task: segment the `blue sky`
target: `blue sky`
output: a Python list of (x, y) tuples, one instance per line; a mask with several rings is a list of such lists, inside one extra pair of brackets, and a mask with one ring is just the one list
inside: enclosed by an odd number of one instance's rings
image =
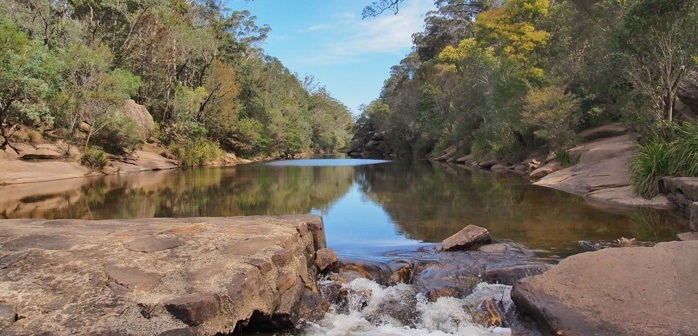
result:
[(257, 25), (268, 24), (272, 29), (263, 47), (267, 54), (279, 58), (283, 64), (302, 79), (310, 74), (336, 98), (358, 115), (360, 104), (367, 104), (378, 97), (384, 81), (388, 78), (391, 66), (398, 64), (412, 49), (411, 34), (423, 31), (423, 19), (427, 11), (434, 9), (433, 0), (404, 0), (397, 15), (387, 11), (378, 17), (361, 20), (361, 10), (373, 0), (228, 0), (228, 8), (232, 10), (248, 10), (255, 16)]

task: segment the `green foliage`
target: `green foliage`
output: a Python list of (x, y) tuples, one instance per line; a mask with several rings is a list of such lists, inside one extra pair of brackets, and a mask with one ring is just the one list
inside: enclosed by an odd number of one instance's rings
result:
[(53, 126), (54, 117), (48, 107), (47, 101), (53, 95), (60, 84), (59, 74), (63, 65), (58, 60), (47, 48), (37, 41), (32, 41), (14, 25), (9, 23), (0, 24), (0, 82), (2, 86), (0, 90), (0, 136), (2, 140), (0, 148), (5, 148), (10, 138), (14, 132), (15, 126), (20, 124)]
[[(364, 139), (376, 128), (383, 130), (392, 154), (421, 157), (434, 154), (450, 146), (456, 146), (461, 153), (470, 152), (480, 158), (515, 160), (524, 156), (534, 148), (547, 146), (564, 159), (578, 130), (611, 122), (632, 120), (645, 137), (667, 128), (664, 121), (671, 123), (679, 82), (696, 63), (698, 52), (698, 2), (680, 0), (588, 1), (510, 0), (498, 2), (457, 2), (463, 12), (449, 11), (457, 1), (436, 1), (437, 11), (427, 15), (425, 32), (414, 35), (415, 51), (391, 69), (391, 77), (386, 81), (379, 101), (387, 106), (388, 116), (365, 113), (358, 119), (356, 137)], [(375, 3), (372, 8), (395, 8), (383, 5), (397, 2)]]
[(103, 168), (107, 166), (109, 162), (106, 154), (102, 148), (95, 146), (89, 146), (83, 155), (81, 162), (84, 165), (92, 169), (98, 170)]
[(694, 122), (685, 122), (677, 127), (673, 137), (674, 139), (670, 144), (670, 155), (671, 159), (670, 166), (670, 174), (677, 176), (698, 177), (698, 123)]
[(186, 141), (182, 143), (172, 143), (169, 148), (178, 161), (180, 166), (184, 167), (201, 166), (220, 159), (224, 156), (224, 153), (217, 144), (205, 139), (201, 139), (197, 141)]
[(559, 149), (554, 152), (555, 154), (556, 159), (564, 166), (569, 166), (576, 163), (576, 160), (570, 153), (567, 149)]
[(530, 90), (524, 100), (522, 116), (524, 123), (529, 126), (535, 128), (534, 132), (535, 136), (548, 142), (551, 148), (556, 151), (565, 149), (567, 146), (572, 145), (574, 141), (576, 128), (579, 124), (579, 99), (571, 93), (565, 93), (563, 88), (559, 86), (554, 85), (541, 88), (534, 88)]
[(230, 142), (229, 146), (237, 153), (242, 156), (252, 156), (258, 148), (264, 148), (265, 146), (263, 138), (263, 125), (257, 120), (249, 118), (242, 118), (236, 123), (235, 127), (234, 135), (230, 138)]
[(117, 154), (127, 154), (131, 153), (140, 147), (144, 142), (139, 132), (135, 131), (138, 127), (134, 121), (125, 117), (122, 113), (115, 113), (110, 116), (110, 119), (106, 126), (93, 136), (93, 144), (101, 148), (108, 153)]
[[(279, 60), (266, 56), (261, 46), (271, 28), (257, 25), (249, 11), (230, 11), (211, 1), (154, 0), (150, 1), (79, 0), (64, 2), (38, 1), (0, 2), (0, 92), (1, 146), (5, 147), (16, 125), (23, 124), (45, 128), (56, 127), (59, 134), (66, 134), (71, 140), (83, 142), (86, 150), (92, 142), (109, 152), (124, 153), (132, 151), (140, 142), (134, 128), (119, 116), (125, 99), (132, 99), (146, 106), (160, 126), (160, 138), (166, 143), (215, 143), (250, 156), (259, 155), (290, 156), (311, 150), (334, 151), (346, 145), (352, 121), (350, 111), (325, 93), (317, 100)], [(82, 123), (88, 124), (83, 135), (77, 130)], [(194, 157), (186, 150), (181, 150), (183, 157)], [(198, 157), (184, 161), (197, 163)]]
[(694, 58), (698, 52), (698, 5), (697, 1), (673, 0), (636, 0), (629, 3), (616, 33), (616, 37), (619, 42), (619, 50), (631, 66), (626, 71), (625, 76), (634, 86), (634, 91), (651, 103), (652, 111), (657, 121), (673, 121), (674, 104), (678, 90), (678, 85), (690, 68), (696, 64)]
[(660, 192), (660, 179), (665, 176), (677, 176), (698, 177), (698, 124), (694, 122), (686, 122), (678, 126), (671, 132), (669, 140), (664, 140), (656, 134), (646, 143), (639, 145), (631, 161), (631, 183), (635, 192), (646, 198), (652, 198)]
[(636, 152), (633, 156), (631, 162), (631, 184), (635, 192), (641, 196), (650, 199), (659, 193), (659, 183), (662, 177), (667, 175), (669, 171), (670, 157), (669, 150), (665, 144), (656, 136), (645, 144), (638, 145)]

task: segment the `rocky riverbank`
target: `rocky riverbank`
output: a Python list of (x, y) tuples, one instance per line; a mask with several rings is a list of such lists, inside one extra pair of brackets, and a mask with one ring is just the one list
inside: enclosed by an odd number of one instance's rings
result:
[(698, 291), (693, 280), (698, 271), (698, 241), (661, 243), (653, 247), (635, 247), (608, 249), (571, 256), (541, 275), (525, 278), (513, 286), (512, 298), (520, 311), (533, 316), (544, 331), (558, 335), (694, 335), (698, 333), (694, 323), (698, 318)]
[(253, 217), (119, 220), (107, 221), (55, 220), (0, 220), (0, 335), (72, 334), (95, 335), (212, 335), (237, 331), (253, 320), (272, 326), (293, 327), (304, 319), (321, 318), (326, 308), (321, 305), (317, 289), (316, 251), (325, 247), (325, 237), (322, 219), (317, 216), (286, 216), (282, 217)]
[[(4, 151), (0, 151), (0, 186), (4, 185), (51, 181), (85, 177), (137, 173), (152, 171), (170, 170), (179, 168), (177, 161), (161, 155), (162, 149), (155, 145), (146, 144), (142, 150), (137, 150), (127, 156), (109, 156), (109, 165), (101, 170), (95, 171), (78, 163), (81, 156), (80, 151), (60, 141), (56, 143), (33, 144), (25, 143), (17, 143), (12, 145), (21, 152), (8, 148)], [(228, 153), (222, 160), (209, 163), (213, 165), (229, 166), (248, 163), (252, 161), (238, 158), (233, 153)]]

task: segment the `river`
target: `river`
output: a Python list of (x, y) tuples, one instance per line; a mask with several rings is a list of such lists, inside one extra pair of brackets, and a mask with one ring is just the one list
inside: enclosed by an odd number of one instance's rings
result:
[[(688, 231), (688, 221), (670, 212), (648, 209), (598, 209), (579, 197), (551, 189), (536, 186), (517, 175), (495, 173), (421, 161), (389, 161), (326, 158), (307, 160), (293, 160), (226, 167), (214, 167), (68, 180), (0, 187), (0, 218), (42, 218), (115, 219), (165, 217), (192, 217), (303, 214), (311, 213), (323, 215), (328, 246), (336, 251), (340, 258), (382, 260), (394, 255), (431, 247), (471, 223), (489, 229), (494, 241), (514, 241), (522, 244), (542, 258), (555, 261), (581, 251), (579, 240), (610, 241), (623, 237), (647, 241), (672, 241), (677, 233)], [(443, 321), (464, 321), (466, 300), (440, 300), (435, 303), (419, 302), (420, 322), (409, 328), (368, 322), (371, 302), (364, 302), (361, 307), (343, 314), (330, 313), (328, 318), (304, 330), (307, 334), (364, 335), (410, 335), (455, 333), (465, 335), (488, 334), (507, 334), (507, 330), (481, 328), (467, 323), (451, 325)], [(358, 283), (351, 286), (373, 288), (375, 300), (393, 295), (414, 295), (409, 288), (378, 288), (376, 283)], [(495, 292), (502, 296), (510, 290), (506, 285), (482, 286), (482, 293)]]
[(622, 237), (648, 241), (672, 241), (676, 233), (687, 230), (687, 220), (668, 212), (649, 209), (600, 209), (586, 203), (582, 198), (558, 191), (536, 186), (516, 175), (502, 174), (418, 161), (388, 161), (343, 159), (315, 159), (259, 163), (229, 167), (215, 167), (77, 179), (0, 187), (0, 218), (32, 218), (125, 219), (130, 218), (271, 215), (315, 213), (324, 216), (328, 245), (342, 257), (378, 257), (388, 251), (411, 249), (440, 241), (471, 223), (489, 229), (494, 240), (516, 240), (542, 255), (564, 257), (580, 251), (578, 240), (612, 240)]

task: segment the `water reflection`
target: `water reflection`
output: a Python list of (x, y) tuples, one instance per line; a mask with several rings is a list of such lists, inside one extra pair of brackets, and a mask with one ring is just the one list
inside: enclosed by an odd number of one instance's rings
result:
[(546, 250), (548, 254), (565, 255), (576, 252), (578, 240), (611, 240), (621, 237), (633, 237), (643, 240), (672, 240), (676, 232), (687, 230), (687, 221), (666, 212), (635, 209), (628, 213), (616, 213), (599, 210), (588, 205), (580, 198), (552, 190), (534, 186), (517, 176), (503, 176), (422, 162), (352, 162), (348, 160), (323, 160), (319, 161), (289, 161), (278, 164), (256, 164), (225, 168), (209, 168), (80, 179), (0, 187), (0, 218), (69, 218), (92, 219), (211, 216), (264, 215), (315, 213), (324, 215), (329, 245), (343, 255), (357, 256), (374, 255), (388, 251), (413, 248), (425, 242), (438, 242), (470, 223), (487, 227), (496, 239), (509, 239), (521, 242), (534, 249)]
[(634, 237), (640, 240), (658, 241), (673, 240), (676, 233), (687, 230), (687, 221), (667, 212), (650, 209), (634, 209), (612, 212), (600, 210), (589, 205), (581, 198), (558, 191), (535, 186), (515, 175), (499, 175), (479, 170), (471, 171), (447, 165), (437, 165), (421, 162), (402, 162), (389, 165), (359, 167), (356, 180), (366, 195), (384, 208), (398, 225), (400, 232), (406, 236), (425, 241), (439, 242), (470, 223), (488, 228), (495, 239), (509, 239), (525, 243), (529, 248), (545, 250), (552, 254), (566, 255), (579, 251), (577, 240), (611, 240), (623, 237)]

